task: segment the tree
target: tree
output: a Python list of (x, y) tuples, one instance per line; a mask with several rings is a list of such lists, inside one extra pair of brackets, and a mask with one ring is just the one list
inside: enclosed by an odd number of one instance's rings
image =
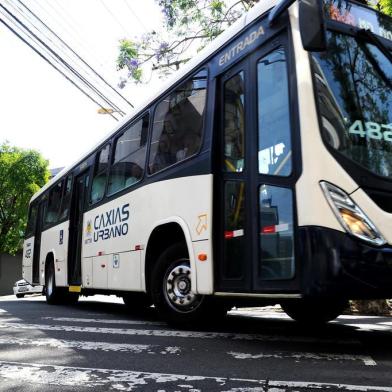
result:
[(123, 78), (120, 83), (120, 87), (124, 87), (128, 80), (141, 83), (143, 74), (142, 67), (147, 63), (152, 63), (152, 71), (159, 70), (161, 74), (166, 75), (179, 68), (181, 64), (187, 62), (190, 58), (186, 56), (199, 50), (237, 20), (241, 15), (252, 7), (258, 0), (225, 1), (221, 0), (155, 0), (161, 8), (164, 19), (162, 31), (151, 31), (133, 40), (127, 38), (120, 41), (119, 52), (117, 60), (117, 67), (120, 71), (126, 68), (128, 79)]
[[(120, 41), (117, 63), (118, 70), (127, 70), (127, 78), (121, 78), (119, 87), (123, 88), (129, 80), (138, 83), (143, 82), (143, 70), (148, 63), (153, 71), (159, 71), (163, 77), (179, 68), (181, 64), (187, 62), (192, 54), (201, 49), (229, 26), (233, 24), (236, 20), (260, 0), (156, 0), (163, 14), (163, 27), (161, 31), (152, 31), (134, 39), (126, 38)], [(374, 0), (359, 0), (364, 4), (369, 3), (380, 11), (392, 16), (392, 0), (380, 0), (374, 6)]]
[(49, 180), (48, 162), (43, 158), (39, 152), (32, 150), (26, 150), (11, 146), (7, 143), (0, 144), (0, 253), (7, 253), (14, 254), (21, 248), (21, 244), (27, 219), (27, 214), (29, 201), (33, 194), (41, 188)]

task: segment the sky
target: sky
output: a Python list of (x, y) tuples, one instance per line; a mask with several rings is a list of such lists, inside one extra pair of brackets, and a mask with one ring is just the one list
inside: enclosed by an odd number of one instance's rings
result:
[[(99, 107), (91, 101), (2, 24), (0, 22), (0, 46), (1, 50), (0, 73), (0, 143), (7, 141), (13, 146), (40, 151), (49, 162), (49, 168), (69, 166), (106, 136), (118, 124), (110, 116), (96, 113)], [(120, 76), (115, 67), (119, 39), (126, 37), (131, 38), (142, 34), (151, 29), (157, 29), (162, 23), (162, 14), (154, 0), (66, 0), (23, 0), (26, 5), (47, 21), (48, 25), (84, 58), (114, 86), (118, 83)], [(149, 83), (138, 86), (130, 84), (120, 92), (134, 104), (148, 96), (162, 82), (155, 76)], [(0, 0), (3, 5), (15, 0)]]

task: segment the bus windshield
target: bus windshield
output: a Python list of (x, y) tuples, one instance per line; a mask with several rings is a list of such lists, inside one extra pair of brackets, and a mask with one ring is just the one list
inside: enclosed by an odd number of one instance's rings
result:
[(327, 37), (328, 50), (323, 53), (312, 53), (313, 69), (321, 122), (322, 135), (325, 142), (330, 146), (351, 160), (377, 175), (392, 178), (392, 77), (391, 56), (381, 42), (374, 42), (361, 35), (355, 37), (328, 30)]

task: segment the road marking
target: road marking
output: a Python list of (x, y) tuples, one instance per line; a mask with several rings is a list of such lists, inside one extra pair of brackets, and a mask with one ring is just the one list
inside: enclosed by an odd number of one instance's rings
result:
[(24, 385), (31, 383), (45, 385), (70, 386), (82, 386), (88, 388), (102, 388), (113, 391), (125, 391), (146, 390), (146, 386), (151, 390), (161, 390), (166, 387), (172, 390), (178, 389), (180, 385), (193, 388), (200, 391), (206, 389), (225, 392), (244, 391), (276, 392), (278, 388), (288, 388), (278, 391), (287, 392), (293, 388), (307, 390), (320, 389), (324, 391), (379, 392), (392, 392), (392, 387), (324, 383), (295, 381), (263, 380), (220, 377), (210, 377), (175, 374), (142, 372), (122, 370), (60, 366), (56, 365), (21, 363), (20, 362), (0, 361), (0, 377), (5, 380), (18, 382)]
[(42, 319), (49, 320), (64, 322), (72, 322), (89, 323), (112, 324), (136, 325), (155, 325), (153, 326), (167, 325), (167, 323), (161, 322), (148, 321), (134, 320), (127, 320), (105, 319), (101, 319), (79, 318), (57, 317), (42, 317)]
[(240, 359), (244, 360), (249, 359), (267, 359), (271, 358), (284, 359), (293, 359), (297, 361), (304, 360), (314, 360), (337, 361), (361, 361), (367, 366), (376, 366), (377, 364), (370, 356), (360, 355), (341, 354), (331, 353), (322, 353), (300, 352), (288, 352), (266, 353), (253, 354), (247, 353), (232, 352), (227, 353), (236, 359)]
[(0, 345), (11, 345), (28, 346), (47, 347), (63, 349), (71, 348), (69, 349), (87, 350), (124, 352), (128, 352), (136, 354), (142, 353), (155, 354), (179, 354), (182, 348), (175, 346), (170, 346), (164, 347), (156, 345), (132, 344), (122, 344), (106, 342), (84, 341), (69, 340), (46, 338), (35, 338), (37, 339), (12, 337), (6, 336), (8, 337), (0, 337)]
[(158, 330), (141, 329), (107, 328), (65, 325), (31, 324), (21, 323), (17, 324), (12, 323), (0, 322), (0, 328), (7, 329), (39, 330), (46, 331), (82, 332), (91, 333), (111, 334), (160, 337), (190, 338), (205, 339), (216, 339), (245, 340), (250, 341), (254, 340), (266, 342), (285, 342), (308, 343), (331, 343), (341, 345), (360, 345), (360, 341), (337, 340), (330, 338), (317, 337), (297, 336), (269, 335), (253, 334), (244, 334), (220, 332), (205, 332), (193, 331), (171, 330), (166, 329)]
[(369, 331), (392, 331), (392, 327), (387, 325), (379, 325), (385, 323), (375, 324), (360, 324), (362, 323), (355, 324), (349, 323), (351, 324), (344, 324), (347, 326), (354, 327), (358, 329), (358, 330)]

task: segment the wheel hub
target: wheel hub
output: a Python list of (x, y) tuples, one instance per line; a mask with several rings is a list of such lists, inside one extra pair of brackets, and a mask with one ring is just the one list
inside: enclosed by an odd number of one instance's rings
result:
[(173, 305), (176, 309), (184, 311), (190, 310), (196, 306), (200, 300), (198, 296), (192, 292), (191, 287), (191, 270), (189, 266), (185, 265), (178, 265), (171, 269), (166, 276), (166, 297), (172, 307)]

